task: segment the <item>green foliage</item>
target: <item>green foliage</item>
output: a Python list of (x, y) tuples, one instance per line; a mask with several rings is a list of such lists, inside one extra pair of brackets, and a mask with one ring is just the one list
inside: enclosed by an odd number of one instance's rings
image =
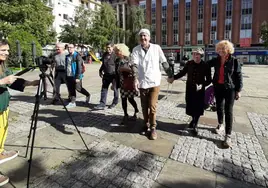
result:
[(62, 26), (62, 32), (59, 37), (60, 41), (68, 43), (83, 44), (88, 44), (92, 45), (96, 49), (104, 49), (108, 41), (113, 41), (114, 43), (118, 42), (122, 42), (124, 37), (126, 37), (126, 43), (131, 49), (137, 45), (137, 35), (138, 31), (142, 28), (150, 28), (149, 25), (145, 24), (144, 9), (137, 6), (130, 7), (130, 12), (127, 16), (127, 21), (126, 26), (127, 30), (125, 31), (117, 25), (116, 12), (112, 6), (107, 3), (103, 3), (99, 10), (97, 12), (79, 7), (76, 11), (74, 20), (70, 22), (70, 24)]
[(99, 11), (94, 15), (92, 27), (90, 31), (90, 40), (93, 47), (101, 49), (104, 49), (106, 43), (110, 41), (114, 41), (115, 43), (115, 38), (121, 34), (119, 33), (123, 33), (123, 30), (117, 26), (116, 13), (112, 6), (111, 5), (107, 3), (103, 3)]
[(32, 42), (34, 42), (36, 46), (36, 50), (37, 56), (40, 56), (42, 53), (42, 48), (40, 44), (34, 36), (26, 31), (22, 30), (17, 30), (12, 32), (8, 35), (8, 39), (10, 44), (10, 55), (8, 64), (11, 66), (19, 66), (18, 61), (16, 49), (16, 41), (17, 39), (20, 43), (21, 50), (22, 54), (22, 64), (24, 67), (28, 67), (33, 62), (32, 57)]
[(67, 25), (62, 26), (62, 31), (59, 38), (60, 41), (68, 43), (83, 44), (89, 44), (90, 42), (89, 38), (91, 25), (91, 21), (93, 16), (93, 11), (89, 9), (86, 9), (81, 6), (82, 7), (77, 7), (75, 11), (75, 15), (74, 20), (69, 20), (70, 24), (65, 24)]
[(52, 25), (54, 18), (51, 12), (52, 11), (50, 8), (46, 7), (44, 3), (40, 0), (1, 0), (0, 3), (1, 10), (0, 13), (0, 34), (2, 37), (6, 37), (12, 32), (17, 30), (21, 30), (26, 31), (34, 35), (41, 45), (44, 45), (52, 42), (55, 40), (56, 32), (50, 29)]
[(138, 6), (131, 6), (130, 9), (128, 17), (127, 25), (126, 42), (128, 46), (131, 50), (138, 44), (138, 40), (137, 35), (140, 29), (145, 28), (150, 29), (150, 26), (146, 24), (145, 23), (144, 9)]
[(268, 25), (266, 21), (262, 23), (261, 28), (261, 39), (262, 39), (265, 46), (268, 47)]

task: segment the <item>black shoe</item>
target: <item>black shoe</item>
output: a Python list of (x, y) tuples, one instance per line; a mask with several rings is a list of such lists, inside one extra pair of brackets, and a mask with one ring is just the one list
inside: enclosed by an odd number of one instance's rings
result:
[(193, 120), (189, 123), (188, 128), (190, 128), (190, 129), (194, 128), (194, 125)]
[(108, 108), (110, 109), (114, 108), (117, 104), (111, 104)]
[(56, 99), (53, 99), (51, 103), (53, 105), (54, 105), (58, 102), (60, 101)]
[(196, 127), (194, 127), (192, 131), (193, 135), (196, 136), (198, 135), (198, 132)]
[(141, 131), (141, 135), (148, 135), (149, 134), (151, 130), (149, 126), (148, 125), (144, 125)]
[(123, 118), (123, 119), (120, 124), (121, 125), (126, 125), (128, 121), (128, 115), (125, 115)]

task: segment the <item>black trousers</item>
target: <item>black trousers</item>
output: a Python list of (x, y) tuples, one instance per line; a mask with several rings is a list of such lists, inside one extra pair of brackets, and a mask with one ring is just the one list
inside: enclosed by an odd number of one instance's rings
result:
[(66, 83), (66, 75), (65, 71), (57, 71), (56, 69), (55, 73), (54, 84), (55, 91), (54, 89), (54, 97), (52, 98), (57, 99), (58, 99), (57, 97), (59, 93), (60, 95), (60, 87), (62, 83)]
[(75, 102), (76, 100), (76, 91), (77, 91), (82, 94), (86, 96), (89, 96), (90, 95), (88, 91), (82, 87), (82, 80), (79, 81), (81, 82), (76, 83), (75, 78), (73, 77), (67, 77), (66, 80), (69, 93), (69, 97), (71, 98), (71, 102)]
[(217, 112), (218, 122), (219, 124), (223, 124), (223, 119), (225, 114), (225, 130), (226, 134), (231, 134), (232, 130), (233, 122), (233, 108), (235, 97), (235, 90), (233, 89), (226, 89), (224, 85), (222, 84), (216, 84), (215, 86), (214, 84), (216, 102)]
[[(104, 106), (106, 105), (107, 96), (109, 87), (110, 84), (115, 80), (116, 76), (115, 74), (104, 74), (102, 80), (102, 84), (101, 95), (100, 104)], [(118, 102), (119, 95), (118, 90), (116, 84), (114, 86), (114, 98), (112, 103), (115, 104), (119, 103)]]
[(127, 116), (128, 116), (127, 109), (127, 99), (133, 107), (135, 111), (135, 113), (139, 111), (137, 105), (136, 100), (135, 102), (134, 97), (123, 97), (125, 98), (121, 98), (123, 111), (124, 111), (124, 115)]

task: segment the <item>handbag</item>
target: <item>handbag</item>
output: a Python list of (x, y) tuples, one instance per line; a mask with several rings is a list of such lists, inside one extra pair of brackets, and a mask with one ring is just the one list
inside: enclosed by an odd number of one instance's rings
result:
[(131, 90), (129, 91), (135, 90), (134, 83), (134, 77), (129, 73), (124, 72), (123, 74), (122, 72), (123, 76), (123, 89), (126, 90)]

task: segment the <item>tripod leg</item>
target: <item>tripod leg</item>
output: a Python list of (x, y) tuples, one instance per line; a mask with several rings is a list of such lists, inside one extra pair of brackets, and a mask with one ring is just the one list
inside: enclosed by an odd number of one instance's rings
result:
[(34, 119), (36, 112), (37, 108), (37, 104), (35, 101), (35, 104), (33, 114), (31, 117), (32, 119), (29, 133), (28, 138), (28, 140), (26, 148), (25, 158), (27, 158), (29, 146), (31, 138), (32, 131), (34, 123)]
[[(65, 110), (72, 122), (75, 128), (81, 139), (87, 150), (89, 150), (89, 147), (88, 149), (87, 145), (84, 140), (78, 128), (77, 127), (77, 126), (74, 121), (70, 113), (64, 104), (64, 102), (59, 93), (56, 93), (57, 98), (60, 100)], [(53, 83), (50, 77), (48, 75), (47, 77), (50, 82), (53, 88)]]
[[(39, 85), (37, 90), (35, 106), (35, 112), (33, 114), (32, 125), (31, 130), (33, 131), (32, 133), (31, 148), (30, 153), (30, 157), (28, 161), (29, 163), (28, 171), (27, 184), (27, 188), (29, 187), (30, 176), (31, 170), (32, 160), (34, 145), (36, 131), (38, 118), (40, 102), (40, 100), (42, 96), (42, 79), (40, 79)], [(30, 139), (31, 138), (29, 138), (28, 143)]]

